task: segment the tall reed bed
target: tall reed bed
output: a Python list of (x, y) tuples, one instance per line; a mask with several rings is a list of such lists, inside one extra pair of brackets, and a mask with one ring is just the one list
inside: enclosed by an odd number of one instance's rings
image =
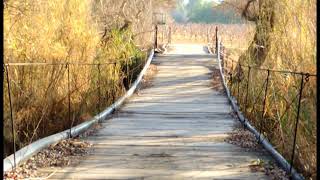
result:
[[(304, 77), (298, 74), (270, 72), (268, 88), (267, 94), (265, 92), (267, 71), (252, 68), (248, 78), (248, 65), (260, 68), (292, 71), (316, 74), (316, 1), (288, 0), (277, 1), (269, 0), (261, 3), (258, 15), (259, 19), (256, 23), (256, 34), (249, 44), (248, 50), (241, 54), (240, 58), (231, 57), (232, 49), (226, 48), (226, 61), (232, 59), (235, 61), (233, 65), (229, 62), (226, 62), (228, 71), (232, 73), (233, 86), (228, 76), (230, 86), (231, 86), (233, 94), (237, 99), (241, 109), (250, 120), (253, 125), (263, 133), (280, 153), (302, 173), (308, 179), (315, 179), (317, 174), (316, 169), (316, 141), (317, 137), (316, 132), (316, 86), (316, 77), (304, 75)], [(298, 114), (300, 89), (302, 79), (304, 84), (301, 96), (300, 113), (298, 117)], [(264, 48), (265, 56), (258, 57), (256, 48)], [(298, 118), (299, 119), (296, 143), (294, 146), (295, 126)], [(250, 82), (250, 86), (247, 94), (246, 91), (248, 82)], [(295, 149), (294, 158), (292, 163), (292, 158), (293, 148)], [(265, 102), (265, 109), (263, 112), (264, 100)], [(219, 33), (224, 34), (220, 30)], [(247, 103), (245, 100), (247, 96)]]
[[(5, 157), (13, 152), (13, 143), (18, 151), (18, 149), (36, 140), (69, 128), (89, 119), (108, 106), (126, 91), (143, 66), (147, 54), (147, 47), (143, 47), (146, 51), (142, 51), (136, 47), (133, 38), (133, 31), (129, 28), (123, 29), (113, 26), (107, 32), (107, 38), (102, 39), (101, 27), (93, 16), (92, 7), (95, 1), (72, 0), (67, 1), (53, 0), (48, 1), (36, 0), (25, 1), (21, 0), (14, 1), (9, 0), (4, 3), (4, 62), (10, 64), (5, 67), (4, 92), (4, 145)], [(10, 108), (9, 91), (11, 95), (12, 109)], [(13, 114), (13, 125), (11, 119), (10, 110)], [(11, 63), (29, 63), (24, 65)], [(6, 82), (9, 82), (10, 88), (9, 90)], [(46, 63), (44, 65), (34, 63)], [(13, 134), (15, 138), (15, 142), (13, 142)], [(14, 129), (12, 132), (12, 124)]]
[(222, 39), (227, 47), (236, 48), (240, 48), (245, 49), (246, 44), (248, 44), (252, 38), (252, 34), (254, 34), (254, 25), (249, 23), (243, 24), (196, 24), (192, 23), (182, 24), (172, 23), (167, 26), (171, 27), (172, 35), (172, 43), (206, 43), (211, 42), (215, 37), (215, 28), (219, 26), (219, 34)]

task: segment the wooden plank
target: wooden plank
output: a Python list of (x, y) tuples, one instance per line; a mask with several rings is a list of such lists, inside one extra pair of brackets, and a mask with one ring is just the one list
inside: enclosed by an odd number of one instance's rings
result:
[[(250, 172), (249, 168), (240, 168), (233, 170), (202, 170), (204, 171), (198, 170), (194, 170), (184, 171), (165, 169), (152, 170), (140, 169), (131, 169), (127, 168), (123, 169), (117, 169), (115, 168), (109, 169), (93, 167), (88, 169), (74, 170), (73, 169), (55, 173), (54, 179), (140, 179), (138, 180), (147, 179), (177, 179), (181, 180), (188, 179), (234, 179), (265, 179), (267, 178), (260, 173), (256, 173)], [(91, 169), (96, 169), (95, 171), (91, 171)]]
[[(158, 55), (153, 63), (157, 65), (158, 73), (151, 83), (150, 88), (139, 90), (137, 94), (128, 100), (124, 106), (113, 115), (102, 123), (102, 127), (99, 131), (84, 139), (94, 144), (88, 156), (79, 159), (80, 163), (72, 166), (61, 168), (56, 168), (57, 172), (50, 178), (54, 179), (267, 179), (263, 172), (251, 172), (249, 166), (253, 160), (262, 159), (266, 161), (271, 157), (262, 152), (255, 152), (224, 142), (225, 139), (232, 130), (236, 120), (231, 117), (230, 113), (232, 111), (227, 99), (223, 94), (212, 89), (211, 71), (213, 66), (217, 63), (212, 60), (214, 56), (208, 55), (203, 51), (203, 47), (198, 45), (174, 45), (173, 50), (166, 55)], [(45, 168), (40, 171), (51, 173), (54, 169)]]

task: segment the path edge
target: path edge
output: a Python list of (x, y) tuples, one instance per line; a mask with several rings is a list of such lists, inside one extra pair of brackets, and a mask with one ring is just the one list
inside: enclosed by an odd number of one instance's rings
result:
[[(114, 103), (88, 121), (82, 123), (70, 129), (65, 130), (61, 132), (54, 134), (38, 140), (22, 148), (15, 153), (16, 163), (16, 167), (22, 162), (26, 160), (36, 153), (52, 144), (53, 144), (61, 140), (69, 138), (71, 131), (71, 137), (74, 137), (82, 133), (89, 128), (95, 123), (104, 120), (107, 116), (111, 114), (121, 106), (127, 98), (131, 96), (135, 91), (140, 83), (152, 60), (154, 56), (154, 49), (151, 49), (148, 58), (144, 67), (141, 71), (136, 79), (128, 91)], [(9, 155), (11, 156), (6, 157), (3, 161), (3, 173), (12, 170), (14, 167), (14, 154)]]

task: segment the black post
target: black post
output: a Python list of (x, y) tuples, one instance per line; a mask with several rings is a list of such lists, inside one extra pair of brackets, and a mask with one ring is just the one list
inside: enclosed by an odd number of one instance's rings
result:
[[(228, 68), (228, 60), (227, 60), (225, 62), (225, 66), (227, 70)], [(226, 59), (229, 57), (226, 56), (226, 58)], [(225, 52), (225, 56), (226, 54)]]
[[(292, 173), (292, 170), (294, 158), (296, 143), (297, 132), (299, 121), (300, 110), (301, 100), (303, 90), (304, 82), (304, 74), (301, 74), (301, 79), (299, 95), (298, 106), (297, 111), (297, 115), (295, 124), (295, 128), (294, 139), (292, 152), (291, 161), (290, 169), (290, 173)], [(308, 73), (306, 76), (306, 81), (308, 81)]]
[[(112, 103), (116, 102), (115, 101), (116, 88), (116, 84), (114, 83), (116, 83), (114, 79), (113, 84), (113, 88), (112, 99)], [(114, 64), (114, 76), (113, 76), (115, 79), (116, 75), (116, 61)]]
[(240, 106), (240, 100), (241, 98), (239, 94), (240, 92), (240, 81), (241, 83), (240, 78), (240, 74), (241, 64), (239, 63), (238, 73), (237, 78), (238, 78), (237, 81), (238, 85), (237, 83), (237, 99), (238, 97), (237, 101)]
[(230, 73), (231, 71), (230, 76), (230, 83), (231, 81), (230, 85), (231, 83), (230, 88), (230, 94), (232, 95), (233, 79), (232, 78), (233, 65), (233, 61), (231, 61), (231, 68)]
[(215, 37), (216, 43), (215, 41), (216, 45), (216, 53), (218, 53), (218, 28), (216, 25), (215, 32)]
[(171, 27), (169, 27), (169, 32), (168, 43), (171, 43)]
[(9, 78), (8, 67), (5, 65), (4, 65), (6, 73), (7, 80), (8, 94), (10, 110), (11, 127), (12, 133), (13, 151), (14, 149), (13, 157), (14, 155), (14, 167), (16, 167), (16, 159), (15, 152), (16, 154), (15, 138), (15, 134), (14, 132), (15, 128), (14, 124), (13, 115), (12, 102), (11, 95), (10, 82)]
[[(101, 77), (100, 62), (97, 66), (98, 70), (98, 110), (100, 114), (101, 111)], [(100, 116), (99, 117), (99, 121), (101, 121)]]
[(245, 105), (245, 116), (247, 113), (248, 99), (247, 101), (248, 97), (249, 90), (250, 80), (250, 76), (251, 68), (249, 65), (248, 70), (248, 74), (247, 83), (246, 90)]
[(70, 72), (69, 63), (66, 64), (67, 72), (67, 80), (68, 96), (68, 119), (69, 123), (70, 121), (71, 123), (70, 128), (69, 134), (69, 138), (72, 138), (71, 130), (73, 125), (73, 121), (71, 122), (71, 101), (70, 92)]
[(126, 59), (126, 76), (127, 80), (126, 78), (127, 81), (126, 81), (128, 89), (129, 89), (129, 79), (130, 75), (129, 77), (129, 72), (128, 59)]
[(266, 104), (267, 95), (268, 89), (269, 78), (270, 74), (270, 70), (268, 68), (267, 73), (267, 75), (266, 84), (264, 98), (263, 105), (262, 118), (260, 122), (260, 131), (259, 138), (259, 142), (262, 142), (260, 141), (261, 137), (262, 129), (262, 124), (264, 121), (265, 108)]
[[(244, 115), (247, 116), (247, 112), (248, 100), (249, 87), (250, 83), (248, 82), (250, 82), (250, 78), (251, 66), (249, 66), (248, 69), (247, 83), (246, 88), (245, 104), (245, 111)], [(243, 125), (243, 126), (245, 130), (246, 126), (244, 122)]]
[(154, 44), (155, 47), (153, 48), (157, 49), (158, 45), (157, 38), (158, 31), (158, 27), (156, 23), (155, 28), (155, 46)]

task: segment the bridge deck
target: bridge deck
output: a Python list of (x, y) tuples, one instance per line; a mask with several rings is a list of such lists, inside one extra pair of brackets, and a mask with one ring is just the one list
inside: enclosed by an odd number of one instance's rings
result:
[(252, 160), (268, 158), (255, 152), (248, 152), (237, 146), (222, 141), (232, 129), (236, 121), (230, 116), (231, 108), (226, 97), (213, 89), (211, 85), (211, 67), (218, 64), (213, 61), (214, 57), (205, 53), (202, 46), (188, 45), (177, 45), (171, 47), (169, 52), (155, 58), (153, 63), (157, 64), (158, 72), (152, 82), (153, 86), (143, 90), (129, 99), (125, 106), (110, 119), (102, 124), (103, 128), (99, 130), (95, 136), (90, 136), (86, 139), (94, 144), (93, 151), (77, 165), (60, 169), (50, 178), (57, 179), (137, 179), (267, 179), (263, 172), (251, 172), (248, 166)]

